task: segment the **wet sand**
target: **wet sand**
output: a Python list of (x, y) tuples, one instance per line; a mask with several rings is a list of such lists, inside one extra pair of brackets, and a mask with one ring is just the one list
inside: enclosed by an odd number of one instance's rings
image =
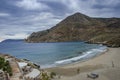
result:
[(55, 78), (55, 80), (93, 80), (93, 79), (87, 77), (87, 74), (94, 73), (96, 73), (100, 76), (94, 80), (119, 80), (120, 80), (120, 48), (108, 48), (108, 51), (107, 51), (101, 55), (98, 56), (84, 62), (78, 62), (62, 66), (51, 68), (46, 69), (47, 71), (54, 72), (59, 75), (60, 75), (60, 78)]

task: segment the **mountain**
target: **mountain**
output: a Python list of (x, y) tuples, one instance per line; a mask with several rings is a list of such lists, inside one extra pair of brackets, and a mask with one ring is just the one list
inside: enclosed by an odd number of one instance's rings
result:
[(85, 41), (91, 43), (101, 43), (111, 47), (120, 47), (120, 18), (96, 18), (90, 17), (80, 13), (76, 13), (74, 14), (70, 16), (69, 16), (59, 23), (55, 26), (50, 29), (42, 31), (37, 32), (33, 32), (26, 40), (26, 42), (56, 42), (73, 41)]

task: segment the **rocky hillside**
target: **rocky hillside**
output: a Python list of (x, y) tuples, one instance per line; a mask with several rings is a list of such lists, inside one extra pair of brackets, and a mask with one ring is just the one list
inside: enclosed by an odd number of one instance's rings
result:
[(74, 14), (70, 16), (69, 16), (55, 26), (50, 29), (42, 31), (37, 32), (33, 32), (26, 40), (28, 42), (56, 42), (73, 41), (85, 41), (91, 43), (101, 43), (111, 47), (120, 47), (120, 18), (93, 18), (80, 13), (76, 13)]

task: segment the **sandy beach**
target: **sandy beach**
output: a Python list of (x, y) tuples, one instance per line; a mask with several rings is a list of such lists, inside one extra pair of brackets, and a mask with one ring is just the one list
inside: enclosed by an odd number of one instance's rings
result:
[[(93, 80), (93, 79), (87, 77), (87, 74), (94, 73), (96, 73), (100, 76), (94, 80), (119, 80), (120, 80), (120, 48), (108, 48), (108, 51), (107, 51), (101, 55), (93, 58), (89, 60), (82, 62), (78, 62), (62, 66), (51, 68), (46, 69), (47, 71), (54, 72), (59, 75), (61, 76), (58, 78), (53, 79), (56, 80)], [(78, 71), (79, 69), (79, 73)]]

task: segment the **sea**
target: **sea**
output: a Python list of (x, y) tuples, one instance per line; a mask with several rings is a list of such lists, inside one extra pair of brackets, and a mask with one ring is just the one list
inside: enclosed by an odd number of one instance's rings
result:
[(7, 54), (9, 54), (17, 58), (22, 59), (26, 59), (41, 66), (41, 68), (46, 68), (58, 66), (72, 63), (80, 61), (84, 61), (96, 56), (100, 55), (101, 54), (107, 50), (107, 47), (102, 45), (103, 44), (90, 44), (83, 42), (64, 42), (48, 43), (27, 43), (23, 40), (12, 40), (8, 39), (10, 40), (5, 40), (0, 43), (0, 53)]

